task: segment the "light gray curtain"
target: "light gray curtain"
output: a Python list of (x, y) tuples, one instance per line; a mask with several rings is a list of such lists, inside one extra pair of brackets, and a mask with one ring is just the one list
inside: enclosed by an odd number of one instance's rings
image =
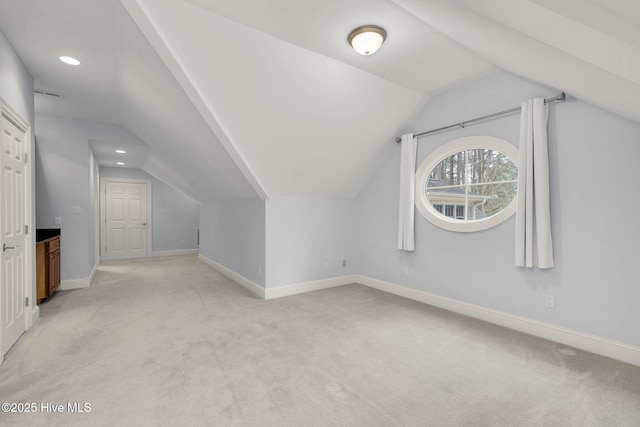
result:
[(414, 207), (415, 189), (415, 169), (417, 145), (416, 138), (411, 134), (404, 134), (401, 139), (400, 185), (399, 200), (398, 248), (398, 249), (408, 251), (415, 251), (414, 215), (415, 211)]
[(518, 203), (516, 219), (515, 265), (528, 268), (537, 267), (545, 269), (554, 267), (551, 227), (549, 192), (549, 171), (547, 137), (547, 130), (548, 108), (541, 97), (523, 102), (521, 112), (518, 183), (517, 190)]

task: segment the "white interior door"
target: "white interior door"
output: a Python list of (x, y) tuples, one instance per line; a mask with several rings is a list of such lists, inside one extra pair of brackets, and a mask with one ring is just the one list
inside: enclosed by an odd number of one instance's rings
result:
[(26, 262), (27, 240), (25, 232), (26, 220), (26, 198), (25, 157), (27, 140), (26, 131), (18, 126), (3, 113), (1, 119), (2, 141), (1, 145), (0, 210), (0, 223), (2, 251), (1, 257), (2, 265), (1, 271), (0, 314), (0, 358), (8, 351), (26, 329), (26, 318), (27, 314), (26, 305)]
[(137, 180), (127, 181), (104, 178), (104, 200), (103, 219), (104, 223), (103, 244), (103, 259), (118, 259), (142, 257), (148, 256), (150, 241), (149, 189), (150, 185), (149, 181)]

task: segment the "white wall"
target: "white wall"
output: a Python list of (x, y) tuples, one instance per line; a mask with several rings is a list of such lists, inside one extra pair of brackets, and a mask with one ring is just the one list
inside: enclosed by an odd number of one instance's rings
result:
[[(35, 170), (33, 163), (35, 124), (34, 99), (34, 80), (30, 73), (9, 42), (0, 30), (0, 99), (12, 108), (20, 117), (31, 125), (31, 134), (32, 138), (30, 152), (32, 157), (31, 166), (31, 205), (33, 209), (31, 221), (32, 230), (36, 222), (35, 217)], [(36, 295), (35, 249), (35, 233), (31, 232), (29, 239), (29, 245), (31, 249), (32, 289), (32, 294)], [(31, 307), (35, 306), (36, 298), (32, 298)], [(2, 275), (2, 269), (0, 265), (0, 275)]]
[[(355, 207), (353, 199), (329, 198), (279, 198), (266, 201), (266, 266), (267, 270), (266, 287), (275, 287), (347, 275), (354, 271), (356, 239), (355, 228)], [(342, 265), (346, 259), (346, 267)]]
[(265, 286), (265, 202), (258, 198), (222, 201), (203, 205), (200, 209), (200, 255), (213, 261), (263, 287)]
[[(637, 240), (640, 235), (640, 225), (632, 214), (640, 208), (637, 186), (640, 181), (640, 168), (636, 167), (640, 154), (640, 125), (579, 101), (571, 100), (550, 106), (549, 147), (551, 178), (552, 222), (556, 267), (548, 271), (514, 268), (514, 218), (492, 229), (475, 233), (453, 233), (435, 227), (416, 212), (416, 250), (413, 254), (396, 250), (399, 169), (399, 147), (376, 174), (357, 200), (360, 273), (375, 278), (540, 321), (639, 346), (640, 310), (636, 309), (640, 294), (635, 268), (640, 252)], [(498, 73), (434, 97), (407, 131), (419, 132), (519, 105), (525, 98), (555, 95), (557, 91), (534, 84), (505, 73)], [(418, 164), (435, 148), (450, 140), (469, 135), (489, 135), (503, 138), (518, 145), (519, 116), (515, 115), (479, 125), (427, 137), (419, 141)], [(545, 295), (555, 295), (556, 309), (545, 308)], [(403, 277), (402, 270), (409, 267), (409, 277)]]
[(197, 248), (197, 231), (199, 224), (199, 210), (200, 204), (179, 191), (156, 179), (140, 169), (124, 168), (100, 167), (100, 177), (147, 179), (152, 183), (152, 228), (153, 252), (189, 250)]

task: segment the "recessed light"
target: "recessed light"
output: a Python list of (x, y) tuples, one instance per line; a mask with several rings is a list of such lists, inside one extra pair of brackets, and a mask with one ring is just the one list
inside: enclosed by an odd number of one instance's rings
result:
[(115, 150), (116, 153), (121, 154), (126, 154), (126, 151), (124, 150), (122, 150), (118, 149), (120, 150)]
[(74, 65), (75, 66), (80, 65), (80, 61), (72, 57), (68, 56), (60, 56), (59, 59), (63, 62), (70, 65)]
[(125, 165), (125, 163), (123, 162), (118, 162), (115, 164), (120, 165)]

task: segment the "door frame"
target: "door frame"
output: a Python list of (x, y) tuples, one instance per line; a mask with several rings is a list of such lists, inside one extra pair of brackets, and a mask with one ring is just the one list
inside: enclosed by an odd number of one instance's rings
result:
[(110, 260), (105, 255), (104, 246), (104, 242), (106, 242), (106, 182), (146, 184), (147, 190), (147, 243), (146, 257), (150, 257), (152, 253), (152, 237), (153, 231), (152, 216), (152, 181), (148, 179), (120, 178), (108, 177), (102, 177), (101, 175), (100, 180), (100, 261)]
[[(25, 189), (24, 200), (24, 223), (28, 228), (25, 238), (26, 243), (24, 269), (25, 285), (25, 293), (29, 302), (25, 319), (25, 331), (31, 328), (39, 316), (39, 307), (35, 303), (34, 284), (35, 262), (35, 236), (33, 212), (33, 201), (34, 195), (33, 182), (33, 161), (32, 150), (34, 142), (32, 137), (31, 124), (23, 118), (0, 97), (0, 115), (3, 115), (19, 127), (25, 130), (25, 148), (25, 153), (26, 159), (24, 172), (25, 178), (24, 185)], [(8, 349), (1, 348), (0, 344), (0, 366), (3, 362), (5, 353)], [(1, 285), (1, 278), (3, 273), (2, 262), (0, 262), (0, 287)], [(0, 316), (4, 315), (2, 308), (2, 301), (0, 300)], [(4, 242), (2, 234), (0, 232), (0, 247)], [(0, 189), (2, 184), (2, 177), (0, 173)], [(0, 209), (0, 221), (2, 221), (2, 213)], [(2, 298), (2, 292), (0, 292), (0, 299)], [(2, 333), (1, 327), (0, 334)]]

